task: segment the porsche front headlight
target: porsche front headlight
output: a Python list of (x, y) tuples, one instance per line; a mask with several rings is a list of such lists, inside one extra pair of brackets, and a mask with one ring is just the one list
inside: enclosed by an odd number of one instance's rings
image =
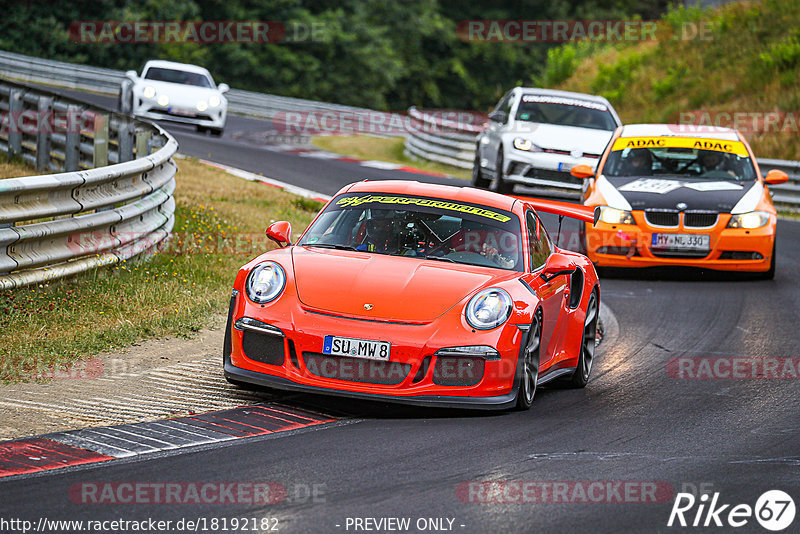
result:
[(599, 220), (609, 224), (627, 224), (632, 225), (636, 224), (630, 211), (617, 209), (607, 206), (601, 206)]
[(201, 112), (205, 111), (208, 107), (208, 104), (204, 101), (201, 100), (196, 103), (196, 109)]
[(762, 211), (755, 211), (746, 213), (733, 215), (727, 226), (728, 228), (751, 229), (759, 228), (767, 225), (770, 220), (770, 214)]
[(253, 268), (248, 277), (246, 283), (246, 289), (248, 297), (254, 302), (260, 304), (269, 302), (277, 298), (284, 289), (286, 281), (286, 275), (284, 269), (277, 263), (273, 261), (266, 261)]
[(208, 105), (211, 107), (216, 107), (220, 105), (221, 101), (220, 97), (216, 95), (212, 95), (208, 100)]
[(163, 94), (158, 97), (157, 102), (160, 106), (165, 107), (169, 104), (169, 99), (167, 95)]
[(497, 288), (490, 288), (480, 292), (471, 299), (468, 304), (465, 311), (466, 320), (473, 328), (481, 330), (486, 330), (494, 328), (504, 323), (510, 316), (512, 309), (512, 300), (509, 294), (504, 290)]
[(150, 99), (154, 98), (156, 94), (156, 91), (154, 87), (150, 86), (146, 86), (143, 90), (143, 96)]

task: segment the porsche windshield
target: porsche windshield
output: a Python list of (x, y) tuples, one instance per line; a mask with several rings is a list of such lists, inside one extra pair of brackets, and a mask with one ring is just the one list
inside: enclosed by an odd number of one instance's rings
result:
[(603, 168), (603, 174), (609, 177), (626, 176), (664, 176), (707, 179), (717, 181), (752, 181), (756, 179), (755, 169), (749, 157), (729, 152), (681, 147), (660, 147), (656, 148), (627, 148), (611, 152)]
[(523, 270), (519, 219), (509, 211), (445, 199), (377, 193), (343, 194), (331, 202), (306, 233), (298, 245), (302, 246), (353, 250), (369, 253), (413, 257), (512, 270)]

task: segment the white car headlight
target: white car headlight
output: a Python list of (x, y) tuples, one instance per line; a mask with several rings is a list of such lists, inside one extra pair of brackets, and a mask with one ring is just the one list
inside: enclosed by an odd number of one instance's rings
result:
[(169, 99), (167, 95), (162, 94), (158, 97), (157, 102), (160, 106), (165, 107), (169, 104)]
[(205, 111), (208, 107), (208, 104), (204, 101), (201, 100), (196, 103), (196, 109), (201, 112)]
[(519, 150), (537, 152), (542, 150), (530, 141), (531, 140), (524, 138), (518, 137), (514, 139), (513, 143), (513, 147)]
[(621, 210), (607, 206), (600, 206), (600, 215), (599, 220), (606, 223), (613, 224), (627, 224), (632, 225), (636, 224), (630, 211)]
[(220, 106), (221, 102), (221, 101), (220, 97), (216, 95), (212, 95), (208, 100), (208, 105), (211, 107), (216, 107)]
[(770, 216), (769, 213), (761, 211), (748, 212), (748, 213), (733, 215), (727, 226), (729, 228), (754, 229), (762, 227), (768, 224), (770, 220)]
[(260, 304), (269, 302), (277, 298), (284, 289), (286, 281), (286, 275), (284, 269), (277, 263), (273, 261), (266, 261), (253, 268), (248, 277), (245, 285), (248, 297), (254, 302)]
[(145, 98), (149, 98), (151, 99), (155, 97), (156, 93), (156, 91), (154, 87), (150, 86), (146, 86), (143, 90), (143, 93), (142, 93)]
[(497, 288), (490, 288), (480, 292), (471, 299), (468, 304), (465, 311), (466, 320), (473, 328), (481, 330), (486, 330), (494, 328), (504, 323), (510, 316), (512, 309), (512, 300), (509, 294), (504, 290)]

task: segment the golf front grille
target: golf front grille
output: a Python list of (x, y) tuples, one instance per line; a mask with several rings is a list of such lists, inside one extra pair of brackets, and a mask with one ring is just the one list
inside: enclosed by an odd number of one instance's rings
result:
[(365, 383), (387, 385), (398, 385), (407, 377), (411, 369), (411, 365), (397, 362), (391, 362), (358, 358), (343, 357), (311, 352), (303, 352), (303, 358), (307, 371), (317, 377)]

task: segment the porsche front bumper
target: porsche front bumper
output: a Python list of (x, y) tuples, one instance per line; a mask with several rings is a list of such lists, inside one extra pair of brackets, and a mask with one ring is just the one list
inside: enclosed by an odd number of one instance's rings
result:
[[(311, 312), (286, 298), (280, 310), (272, 310), (270, 317), (278, 319), (266, 321), (260, 307), (253, 304), (237, 292), (232, 296), (223, 354), (225, 376), (231, 380), (285, 390), (334, 395), (416, 405), (448, 408), (507, 409), (515, 405), (520, 373), (519, 356), (525, 330), (509, 323), (488, 333), (461, 329), (459, 313), (441, 319), (447, 324), (408, 325), (391, 324), (337, 317)], [(324, 335), (333, 335), (391, 341), (391, 362), (339, 357), (322, 354)], [(500, 357), (484, 358), (480, 365), (461, 365), (462, 361), (450, 362), (449, 374), (436, 376), (443, 369), (446, 356), (440, 356), (441, 348), (466, 345), (487, 345), (497, 347)], [(464, 356), (463, 362), (474, 360), (474, 356)], [(468, 342), (464, 342), (466, 333), (472, 334)], [(243, 324), (243, 316), (250, 325)]]

